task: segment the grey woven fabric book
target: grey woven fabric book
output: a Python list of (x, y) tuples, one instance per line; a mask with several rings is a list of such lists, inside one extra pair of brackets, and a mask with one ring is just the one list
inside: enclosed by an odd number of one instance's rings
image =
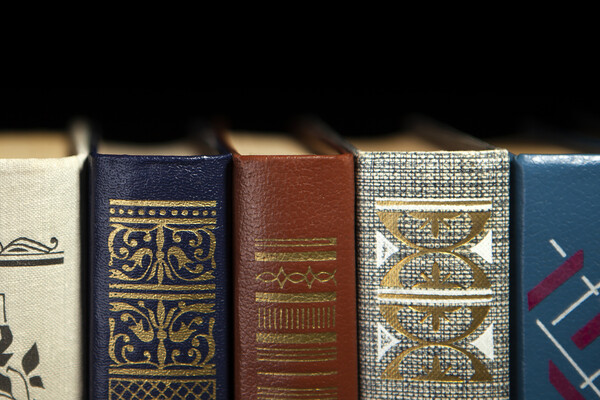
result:
[(436, 126), (421, 124), (408, 134), (393, 135), (382, 140), (353, 141), (356, 159), (358, 279), (360, 390), (362, 399), (509, 399), (508, 278), (509, 157), (507, 151), (494, 149), (474, 139)]

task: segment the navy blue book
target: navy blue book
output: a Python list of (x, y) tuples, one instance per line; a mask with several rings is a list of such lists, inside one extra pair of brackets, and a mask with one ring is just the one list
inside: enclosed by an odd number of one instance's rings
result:
[[(511, 252), (512, 256), (511, 287), (512, 292), (511, 351), (512, 371), (511, 382), (513, 399), (600, 399), (600, 393), (600, 297), (600, 155), (568, 154), (538, 154), (517, 154), (512, 161), (512, 229)], [(536, 151), (551, 153), (570, 152), (565, 148), (552, 147)]]
[(186, 156), (127, 155), (107, 154), (121, 152), (132, 153), (134, 149), (116, 150), (99, 148), (102, 153), (93, 153), (91, 159), (92, 183), (92, 294), (91, 399), (229, 399), (231, 395), (230, 360), (231, 311), (230, 306), (229, 190), (231, 155)]

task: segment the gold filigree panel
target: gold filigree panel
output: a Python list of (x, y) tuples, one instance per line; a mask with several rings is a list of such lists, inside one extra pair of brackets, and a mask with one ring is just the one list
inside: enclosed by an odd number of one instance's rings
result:
[[(125, 376), (131, 378), (128, 382), (147, 382), (141, 386), (156, 391), (158, 384), (166, 390), (173, 385), (184, 388), (182, 377), (214, 376), (216, 372), (214, 356), (217, 351), (214, 336), (216, 318), (215, 314), (216, 284), (214, 275), (216, 243), (213, 231), (217, 222), (216, 201), (166, 201), (110, 200), (109, 221), (111, 229), (108, 240), (109, 262), (109, 316), (107, 321), (109, 334), (108, 354), (110, 359), (109, 372), (112, 382), (126, 382), (112, 377)], [(129, 397), (134, 391), (122, 389)], [(198, 382), (214, 382), (214, 380), (198, 380)]]
[(150, 201), (135, 201), (110, 199), (109, 219), (111, 230), (108, 239), (110, 278), (128, 282), (158, 283), (183, 281), (194, 282), (206, 281), (214, 278), (216, 241), (214, 231), (217, 221), (216, 202)]

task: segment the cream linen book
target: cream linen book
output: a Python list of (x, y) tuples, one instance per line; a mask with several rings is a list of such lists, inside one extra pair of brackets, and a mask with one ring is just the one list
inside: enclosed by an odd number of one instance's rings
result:
[(82, 353), (83, 329), (81, 270), (82, 270), (81, 199), (83, 167), (88, 147), (86, 129), (82, 125), (74, 128), (72, 133), (18, 133), (0, 132), (0, 399), (29, 400), (69, 400), (82, 398), (84, 377)]

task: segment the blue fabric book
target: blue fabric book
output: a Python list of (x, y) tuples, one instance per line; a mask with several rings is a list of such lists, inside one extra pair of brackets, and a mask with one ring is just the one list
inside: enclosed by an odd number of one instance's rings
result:
[(203, 156), (154, 156), (97, 154), (91, 156), (92, 176), (92, 294), (91, 399), (229, 399), (231, 395), (230, 366), (230, 337), (231, 333), (229, 231), (229, 187), (231, 160), (230, 154)]
[(511, 378), (513, 399), (600, 399), (600, 393), (600, 338), (600, 245), (600, 155), (564, 154), (559, 155), (539, 154), (521, 154), (512, 159), (512, 272), (512, 325), (511, 357), (513, 374)]

